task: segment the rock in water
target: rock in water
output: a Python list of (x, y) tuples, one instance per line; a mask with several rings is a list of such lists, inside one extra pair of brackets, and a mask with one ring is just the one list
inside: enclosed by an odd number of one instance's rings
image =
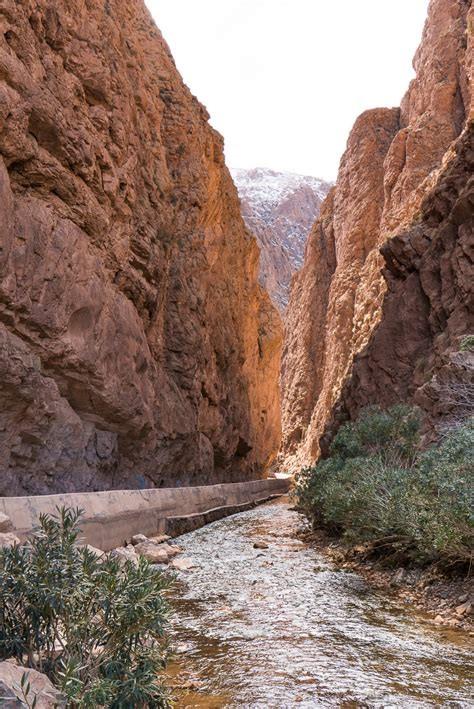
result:
[(0, 82), (0, 375), (1, 429), (0, 444), (0, 495), (233, 481), (261, 476), (278, 449), (280, 433), (278, 380), (281, 337), (281, 320), (258, 283), (258, 247), (242, 221), (237, 193), (224, 163), (222, 138), (208, 125), (208, 113), (184, 85), (167, 46), (141, 0), (84, 3), (80, 0), (20, 3), (8, 0), (1, 3)]
[(341, 421), (355, 416), (364, 405), (377, 403), (384, 407), (413, 398), (424, 407), (430, 419), (437, 416), (438, 399), (429, 389), (464, 335), (474, 331), (472, 300), (472, 241), (474, 228), (472, 204), (473, 142), (473, 100), (472, 73), (474, 8), (463, 0), (432, 0), (421, 44), (415, 56), (416, 78), (412, 81), (400, 108), (375, 109), (360, 115), (351, 132), (335, 186), (321, 207), (321, 214), (310, 235), (303, 267), (294, 280), (286, 319), (287, 339), (283, 356), (283, 424), (282, 465), (295, 471), (319, 456), (321, 435), (326, 431), (322, 444), (326, 448)]
[(181, 571), (187, 571), (195, 567), (197, 565), (189, 558), (186, 557), (182, 558), (178, 558), (174, 559), (171, 563), (171, 567)]

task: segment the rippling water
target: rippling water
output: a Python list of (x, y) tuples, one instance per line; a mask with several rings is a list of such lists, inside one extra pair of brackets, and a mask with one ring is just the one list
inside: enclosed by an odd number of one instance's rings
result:
[[(214, 523), (180, 538), (179, 542), (198, 567), (182, 575), (174, 594), (173, 636), (178, 648), (183, 652), (183, 666), (192, 668), (200, 678), (199, 690), (181, 697), (178, 706), (183, 707), (363, 707), (474, 707), (473, 690), (472, 638), (458, 631), (442, 630), (427, 623), (396, 602), (373, 590), (356, 574), (340, 572), (318, 552), (294, 537), (301, 521), (285, 501), (278, 501)], [(267, 542), (268, 550), (253, 549), (255, 541)]]

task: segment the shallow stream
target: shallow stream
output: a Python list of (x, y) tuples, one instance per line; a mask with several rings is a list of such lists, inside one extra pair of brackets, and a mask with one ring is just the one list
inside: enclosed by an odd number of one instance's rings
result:
[[(183, 664), (197, 676), (194, 689), (181, 695), (178, 707), (250, 707), (254, 708), (329, 707), (474, 707), (472, 638), (459, 631), (440, 629), (391, 598), (370, 588), (359, 575), (340, 571), (315, 549), (295, 537), (302, 520), (283, 499), (219, 521), (177, 539), (197, 567), (181, 574), (174, 595), (173, 636)], [(254, 542), (268, 543), (268, 549), (255, 549)]]

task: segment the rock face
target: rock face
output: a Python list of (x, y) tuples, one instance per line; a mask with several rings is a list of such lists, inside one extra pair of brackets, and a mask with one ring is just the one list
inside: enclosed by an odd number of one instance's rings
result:
[(288, 313), (288, 336), (283, 358), (283, 462), (293, 470), (314, 460), (320, 452), (319, 439), (326, 428), (325, 445), (342, 419), (355, 416), (362, 406), (372, 402), (386, 406), (398, 401), (424, 398), (416, 390), (437, 374), (451, 351), (459, 349), (459, 339), (473, 328), (469, 313), (472, 295), (473, 200), (472, 191), (472, 115), (473, 9), (466, 0), (432, 0), (421, 43), (414, 60), (416, 75), (399, 109), (375, 109), (360, 116), (353, 129), (341, 162), (337, 183), (321, 209), (321, 216), (310, 236), (304, 265), (293, 286)]
[(384, 274), (388, 289), (384, 298), (380, 322), (365, 348), (356, 356), (336, 406), (328, 420), (321, 444), (324, 453), (341, 422), (357, 416), (361, 408), (370, 404), (376, 404), (386, 407), (402, 401), (414, 401), (425, 413), (425, 433), (429, 439), (436, 439), (445, 426), (451, 426), (472, 412), (474, 385), (474, 352), (461, 350), (464, 338), (474, 330), (474, 125), (471, 121), (453, 147), (454, 154), (440, 174), (435, 186), (422, 201), (420, 215), (415, 222), (385, 243), (381, 250), (384, 258)]
[(208, 114), (181, 82), (168, 48), (140, 0), (73, 0), (52, 2), (3, 0), (0, 9), (0, 203), (0, 495), (205, 483), (261, 476), (279, 444), (279, 381), (280, 320), (257, 281), (259, 249), (241, 220), (237, 194), (223, 160), (222, 139), (207, 123)]
[(332, 184), (316, 178), (289, 173), (282, 173), (263, 168), (249, 170), (235, 169), (230, 172), (239, 191), (244, 219), (249, 229), (255, 234), (261, 251), (260, 262), (260, 282), (270, 295), (274, 304), (283, 312), (288, 304), (290, 284), (293, 273), (302, 266), (307, 237), (315, 220), (319, 216), (320, 207)]

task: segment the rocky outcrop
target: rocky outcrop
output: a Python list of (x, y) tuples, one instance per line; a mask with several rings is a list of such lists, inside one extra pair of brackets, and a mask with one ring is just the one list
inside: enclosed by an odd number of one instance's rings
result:
[(2, 210), (0, 233), (0, 495), (205, 483), (262, 476), (279, 443), (279, 397), (277, 384), (281, 335), (279, 318), (258, 283), (258, 247), (240, 217), (238, 196), (223, 160), (222, 139), (207, 123), (208, 114), (182, 83), (168, 48), (140, 0), (60, 1), (56, 2), (4, 0), (0, 8), (0, 199)]
[(263, 168), (256, 168), (251, 170), (238, 169), (230, 170), (239, 192), (244, 219), (248, 227), (255, 235), (261, 251), (260, 262), (260, 282), (270, 295), (274, 304), (283, 312), (287, 306), (292, 275), (302, 266), (307, 237), (313, 224), (319, 213), (320, 207), (332, 184), (318, 178), (289, 173), (283, 173)]
[(283, 358), (283, 461), (294, 470), (319, 456), (319, 439), (326, 428), (325, 444), (342, 418), (355, 415), (367, 403), (386, 405), (412, 397), (425, 376), (434, 376), (434, 367), (470, 328), (468, 295), (472, 281), (472, 198), (468, 184), (472, 174), (472, 56), (473, 10), (466, 0), (432, 0), (421, 43), (414, 60), (416, 75), (399, 109), (376, 109), (361, 115), (353, 128), (341, 163), (336, 187), (323, 206), (322, 215), (311, 233), (304, 266), (293, 286), (288, 313), (288, 336)]

